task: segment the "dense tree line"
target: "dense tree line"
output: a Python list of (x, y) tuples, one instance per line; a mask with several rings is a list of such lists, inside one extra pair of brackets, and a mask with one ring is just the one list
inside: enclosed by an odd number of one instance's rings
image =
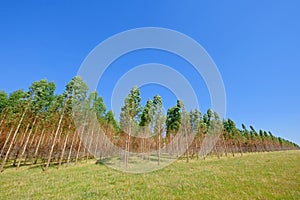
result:
[(120, 115), (120, 122), (116, 121), (112, 110), (107, 111), (102, 98), (95, 92), (88, 93), (88, 87), (80, 77), (74, 77), (66, 86), (65, 91), (59, 95), (55, 94), (55, 83), (42, 80), (32, 83), (28, 91), (18, 90), (8, 95), (2, 90), (0, 94), (0, 171), (9, 166), (15, 166), (17, 170), (21, 165), (40, 165), (46, 171), (50, 164), (59, 167), (63, 164), (76, 163), (80, 160), (95, 158), (101, 159), (118, 154), (112, 146), (117, 146), (124, 150), (123, 160), (126, 166), (131, 152), (139, 152), (144, 159), (149, 159), (152, 151), (158, 156), (158, 164), (160, 164), (160, 158), (163, 149), (167, 149), (168, 154), (185, 157), (188, 162), (190, 158), (199, 157), (205, 158), (208, 154), (203, 149), (207, 136), (214, 135), (212, 127), (218, 126), (217, 140), (212, 149), (207, 150), (211, 155), (224, 156), (242, 154), (248, 152), (258, 152), (284, 150), (299, 149), (298, 145), (282, 138), (274, 136), (271, 132), (262, 130), (256, 131), (251, 125), (249, 129), (243, 124), (239, 130), (231, 119), (220, 119), (217, 113), (210, 110), (203, 114), (198, 110), (185, 111), (184, 102), (178, 100), (176, 105), (168, 110), (166, 114), (162, 111), (163, 99), (157, 94), (153, 99), (149, 99), (144, 107), (141, 104), (140, 91), (138, 87), (133, 87), (124, 102)]

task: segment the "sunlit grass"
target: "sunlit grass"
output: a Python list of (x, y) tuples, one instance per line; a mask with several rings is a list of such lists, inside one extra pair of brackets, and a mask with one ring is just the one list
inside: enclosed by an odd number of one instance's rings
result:
[(192, 160), (188, 163), (183, 160), (179, 160), (161, 170), (145, 174), (127, 174), (109, 168), (92, 160), (73, 166), (63, 167), (59, 170), (54, 166), (50, 168), (47, 172), (42, 171), (40, 167), (33, 168), (21, 167), (17, 172), (15, 168), (6, 169), (0, 176), (0, 199), (116, 199), (300, 199), (300, 151), (288, 151), (284, 152), (260, 153), (246, 154), (242, 157), (238, 156), (218, 159), (216, 158), (208, 158), (205, 160)]

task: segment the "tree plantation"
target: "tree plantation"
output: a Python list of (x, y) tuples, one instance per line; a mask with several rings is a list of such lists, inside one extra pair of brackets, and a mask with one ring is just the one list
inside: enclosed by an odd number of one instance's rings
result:
[[(217, 113), (209, 109), (203, 114), (198, 110), (187, 111), (182, 101), (178, 100), (176, 105), (168, 109), (167, 113), (162, 112), (163, 99), (158, 95), (148, 100), (145, 106), (141, 105), (140, 89), (134, 86), (126, 98), (120, 114), (119, 121), (116, 120), (112, 111), (107, 111), (103, 99), (95, 92), (88, 93), (88, 87), (80, 77), (74, 77), (66, 86), (65, 91), (59, 95), (55, 94), (55, 83), (42, 80), (32, 83), (28, 91), (18, 90), (8, 95), (4, 91), (0, 92), (0, 172), (12, 166), (18, 169), (23, 165), (41, 166), (46, 171), (50, 165), (59, 168), (64, 164), (75, 164), (82, 160), (95, 159), (102, 160), (119, 155), (125, 166), (129, 165), (131, 152), (139, 153), (141, 159), (149, 160), (154, 153), (157, 157), (156, 164), (160, 165), (164, 155), (168, 154), (175, 157), (186, 159), (187, 163), (191, 159), (203, 159), (210, 154), (218, 157), (242, 155), (248, 152), (259, 152), (300, 149), (298, 145), (282, 138), (274, 136), (271, 132), (263, 130), (256, 130), (251, 125), (248, 129), (243, 123), (242, 129), (237, 128), (235, 123), (230, 119), (220, 119)], [(121, 156), (118, 148), (123, 150)], [(210, 145), (206, 145), (211, 141), (214, 142)]]

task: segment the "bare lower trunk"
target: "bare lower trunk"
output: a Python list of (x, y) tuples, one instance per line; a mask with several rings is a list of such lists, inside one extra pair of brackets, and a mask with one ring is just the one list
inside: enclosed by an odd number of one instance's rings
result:
[(6, 153), (5, 157), (2, 162), (0, 169), (0, 173), (2, 172), (7, 159), (9, 157), (10, 151), (13, 145), (15, 139), (22, 123), (25, 115), (27, 111), (28, 107), (28, 105), (25, 110), (24, 110), (20, 120), (17, 127), (15, 131), (12, 139), (8, 149)]
[(241, 142), (239, 140), (238, 142), (241, 155), (242, 157), (243, 155), (243, 150), (241, 144)]
[(5, 142), (3, 146), (0, 154), (0, 158), (1, 158), (5, 150), (6, 146), (9, 141), (11, 134), (13, 131), (13, 127), (12, 127), (7, 136)]
[(53, 140), (52, 144), (48, 158), (45, 168), (45, 171), (47, 171), (49, 167), (51, 160), (54, 149), (56, 143), (56, 139), (59, 133), (62, 122), (64, 115), (64, 110), (63, 110), (58, 124)]
[(13, 166), (16, 166), (17, 159), (19, 158), (19, 153), (24, 143), (25, 137), (29, 128), (30, 125), (29, 122), (24, 132), (23, 133), (23, 134), (20, 139), (19, 148), (16, 154), (15, 159), (13, 163)]
[(64, 143), (63, 147), (59, 161), (58, 169), (59, 167), (60, 169), (60, 167), (62, 163), (63, 158), (65, 151), (65, 150), (69, 136), (71, 129), (70, 131), (71, 127), (71, 122), (68, 128), (68, 129)]
[(0, 123), (0, 127), (1, 127), (5, 119), (8, 112), (6, 111), (3, 116)]
[(81, 147), (82, 143), (82, 141), (81, 140), (84, 133), (85, 128), (85, 124), (87, 116), (87, 114), (86, 114), (83, 125), (82, 130), (79, 137), (79, 145), (77, 151), (75, 162), (76, 165), (78, 161), (78, 160)]
[(37, 162), (37, 156), (39, 148), (42, 143), (43, 138), (44, 136), (45, 128), (43, 128), (42, 132), (37, 145), (35, 150), (33, 158), (34, 158), (34, 162), (32, 163), (36, 164)]
[(98, 150), (97, 152), (98, 148), (99, 139), (100, 131), (99, 133), (100, 129), (97, 134), (96, 141), (95, 149), (94, 153), (94, 157), (97, 158), (97, 154)]
[(30, 136), (32, 132), (34, 126), (36, 122), (37, 117), (36, 116), (32, 125), (32, 127), (29, 132), (27, 136), (27, 138), (23, 147), (22, 153), (21, 154), (19, 158), (18, 165), (17, 163), (17, 168), (15, 169), (19, 169), (20, 164), (22, 159), (27, 147), (27, 145), (29, 141)]
[(128, 135), (128, 138), (126, 143), (127, 145), (127, 147), (125, 153), (125, 166), (127, 169), (128, 165), (129, 157), (130, 147), (131, 133), (131, 122), (130, 125), (129, 129), (130, 128)]
[(76, 138), (76, 131), (75, 129), (74, 135), (73, 135), (71, 144), (70, 149), (68, 155), (67, 163), (69, 164), (70, 161), (73, 148), (74, 142)]
[(189, 163), (189, 149), (188, 138), (188, 134), (186, 134), (186, 154), (187, 158), (186, 162)]
[(96, 122), (93, 122), (91, 134), (87, 139), (88, 140), (90, 136), (90, 140), (88, 145), (86, 146), (88, 147), (87, 150), (88, 151), (86, 155), (86, 160), (88, 160), (90, 156), (90, 151), (94, 135), (94, 130)]
[(158, 165), (160, 165), (160, 161), (161, 149), (161, 145), (160, 147), (161, 143), (161, 134), (159, 130), (158, 141)]

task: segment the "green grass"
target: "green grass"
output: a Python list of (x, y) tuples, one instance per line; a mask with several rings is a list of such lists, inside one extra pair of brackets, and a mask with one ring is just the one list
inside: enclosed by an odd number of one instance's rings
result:
[(0, 176), (0, 199), (231, 199), (300, 199), (300, 151), (288, 151), (280, 152), (247, 154), (242, 157), (218, 158), (209, 158), (205, 160), (193, 160), (186, 164), (184, 160), (180, 160), (161, 170), (145, 174), (127, 174), (107, 168), (105, 165), (95, 164), (95, 160), (73, 166), (64, 167), (58, 170), (54, 167), (50, 168), (47, 172), (42, 171), (41, 168), (34, 168), (30, 169), (23, 167), (16, 171), (15, 168), (6, 169)]

